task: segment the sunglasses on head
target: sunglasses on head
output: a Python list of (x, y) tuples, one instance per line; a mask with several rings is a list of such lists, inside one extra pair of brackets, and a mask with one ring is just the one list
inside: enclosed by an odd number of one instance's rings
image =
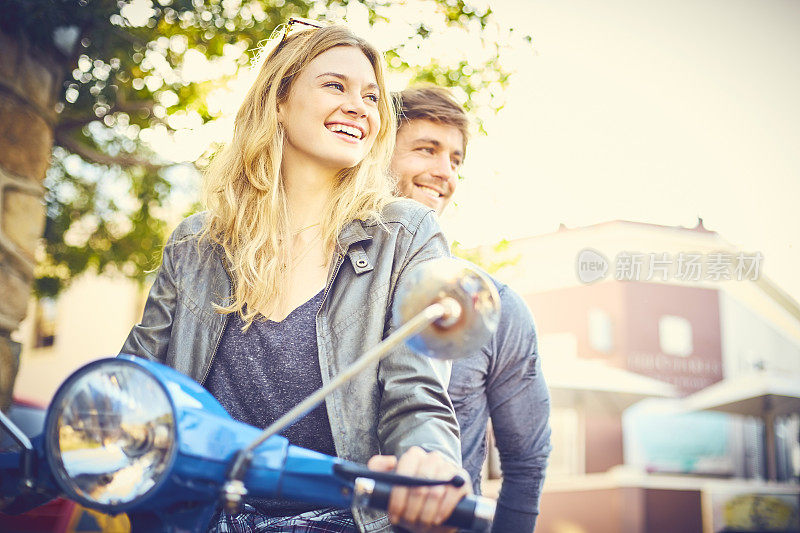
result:
[(299, 31), (311, 29), (319, 29), (323, 27), (323, 25), (313, 20), (296, 17), (290, 17), (285, 26), (282, 38), (278, 45), (279, 47), (293, 31)]

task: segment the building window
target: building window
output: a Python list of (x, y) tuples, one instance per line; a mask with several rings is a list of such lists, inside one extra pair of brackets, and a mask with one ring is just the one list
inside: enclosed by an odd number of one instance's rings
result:
[(34, 348), (44, 348), (53, 346), (55, 342), (56, 323), (57, 313), (57, 301), (53, 298), (44, 297), (38, 300), (36, 304), (34, 323)]
[(589, 309), (588, 317), (589, 333), (589, 341), (592, 349), (605, 353), (611, 352), (613, 348), (613, 338), (612, 323), (610, 315), (605, 311), (599, 308)]
[(659, 323), (659, 340), (661, 351), (665, 354), (684, 357), (691, 355), (693, 350), (692, 331), (691, 323), (686, 319), (682, 317), (669, 315), (661, 316)]

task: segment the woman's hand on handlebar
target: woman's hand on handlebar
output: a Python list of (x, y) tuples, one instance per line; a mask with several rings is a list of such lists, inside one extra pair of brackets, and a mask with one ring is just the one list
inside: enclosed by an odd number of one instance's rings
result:
[(467, 473), (438, 452), (427, 452), (418, 447), (412, 447), (398, 459), (394, 456), (376, 455), (369, 460), (366, 466), (377, 471), (394, 471), (398, 474), (433, 479), (449, 480), (456, 475), (462, 476), (466, 481), (463, 486), (441, 485), (429, 487), (396, 487), (392, 489), (388, 511), (391, 522), (417, 533), (447, 533), (456, 532), (455, 528), (444, 527), (440, 525), (448, 518), (459, 501), (465, 496), (472, 493), (472, 487)]

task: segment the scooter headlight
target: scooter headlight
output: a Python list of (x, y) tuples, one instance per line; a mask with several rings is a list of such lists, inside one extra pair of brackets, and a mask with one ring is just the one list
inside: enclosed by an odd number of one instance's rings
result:
[(174, 409), (166, 391), (159, 381), (142, 367), (124, 360), (108, 360), (86, 366), (71, 376), (56, 393), (47, 420), (48, 459), (55, 475), (70, 498), (83, 503), (113, 507), (128, 506), (144, 497), (163, 480), (173, 460), (176, 446)]

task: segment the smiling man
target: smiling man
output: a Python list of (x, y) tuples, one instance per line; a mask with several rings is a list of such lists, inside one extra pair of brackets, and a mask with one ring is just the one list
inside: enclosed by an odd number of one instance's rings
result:
[[(501, 316), (498, 329), (490, 342), (479, 352), (454, 362), (449, 390), (461, 428), (463, 465), (472, 478), (475, 492), (480, 494), (480, 471), (486, 456), (486, 439), (487, 421), (491, 418), (504, 476), (493, 531), (506, 533), (530, 532), (534, 529), (550, 446), (549, 412), (550, 402), (539, 359), (535, 326), (530, 312), (521, 297), (505, 285), (495, 280), (501, 300)], [(398, 193), (432, 207), (440, 216), (452, 198), (458, 184), (458, 171), (465, 157), (469, 120), (463, 109), (446, 90), (435, 87), (406, 89), (396, 97), (399, 115), (397, 137), (391, 168), (397, 180)]]

